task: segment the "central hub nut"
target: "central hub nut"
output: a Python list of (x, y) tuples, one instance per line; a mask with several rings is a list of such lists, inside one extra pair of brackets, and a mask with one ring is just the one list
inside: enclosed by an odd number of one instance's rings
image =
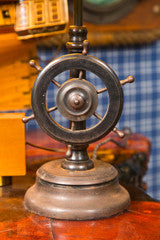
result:
[(71, 106), (76, 110), (77, 109), (82, 109), (84, 107), (85, 103), (85, 99), (82, 95), (73, 93), (73, 94), (70, 95), (68, 101)]
[(62, 85), (59, 89), (57, 93), (56, 102), (57, 107), (60, 113), (69, 120), (72, 121), (82, 121), (86, 120), (92, 116), (96, 110), (98, 103), (98, 97), (97, 92), (93, 85), (89, 82), (83, 79), (84, 80), (74, 79), (70, 79)]

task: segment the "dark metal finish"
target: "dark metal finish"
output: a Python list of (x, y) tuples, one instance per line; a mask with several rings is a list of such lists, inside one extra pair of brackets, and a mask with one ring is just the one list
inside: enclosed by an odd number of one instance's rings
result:
[(83, 44), (83, 48), (82, 55), (87, 55), (89, 46), (89, 41), (88, 40), (84, 40), (82, 46)]
[[(73, 13), (74, 17), (74, 21), (75, 25), (74, 26), (70, 26), (69, 31), (70, 40), (66, 45), (67, 48), (69, 53), (82, 53), (83, 47), (83, 41), (87, 39), (87, 31), (86, 27), (82, 26), (83, 22), (83, 16), (82, 6), (83, 0), (74, 0), (74, 11)], [(70, 78), (74, 78), (85, 79), (86, 77), (86, 72), (84, 69), (83, 71), (80, 69), (70, 69)], [(73, 120), (70, 124), (73, 131), (73, 127), (74, 125), (74, 130), (81, 130), (86, 129), (86, 121), (73, 122)]]
[(59, 89), (61, 86), (61, 84), (59, 83), (54, 79), (53, 78), (52, 83), (58, 87)]
[[(71, 41), (67, 42), (66, 46), (68, 50), (69, 53), (82, 53), (83, 47), (83, 41), (86, 40), (87, 36), (87, 30), (85, 26), (70, 26), (69, 31), (70, 40)], [(74, 77), (79, 77), (77, 76), (71, 76)]]
[(113, 130), (113, 132), (114, 132), (121, 138), (123, 138), (125, 136), (125, 132), (120, 130), (119, 131), (117, 127), (116, 126)]
[[(84, 171), (92, 169), (94, 166), (94, 164), (92, 160), (88, 158), (88, 154), (86, 154), (87, 153), (81, 151), (75, 150), (76, 151), (72, 151), (72, 158), (65, 159), (62, 163), (62, 168), (73, 171)], [(87, 155), (87, 157), (85, 156), (86, 155)], [(83, 158), (84, 156), (85, 158)]]
[[(129, 83), (133, 83), (135, 79), (134, 78), (133, 76), (130, 76), (125, 79), (120, 81), (121, 86), (126, 84)], [(106, 87), (98, 90), (97, 89), (97, 94), (103, 93), (103, 92), (107, 91), (107, 88)]]
[(95, 168), (87, 171), (71, 171), (61, 168), (62, 159), (50, 162), (42, 166), (38, 171), (36, 184), (28, 190), (25, 196), (25, 207), (30, 211), (40, 215), (58, 219), (83, 220), (96, 219), (108, 217), (124, 211), (128, 208), (130, 201), (128, 192), (118, 183), (117, 172), (113, 166), (100, 161), (95, 161)]
[(88, 145), (84, 145), (80, 146), (72, 146), (71, 150), (71, 154), (65, 157), (67, 158), (62, 162), (62, 166), (65, 170), (66, 169), (73, 171), (85, 171), (90, 169), (94, 167), (94, 164), (92, 160), (90, 160), (88, 155), (87, 150)]
[[(74, 0), (74, 23), (76, 25), (69, 28), (70, 40), (67, 44), (68, 50), (71, 54), (55, 59), (43, 69), (35, 81), (32, 92), (32, 107), (34, 115), (39, 125), (49, 136), (67, 144), (68, 148), (65, 159), (56, 160), (43, 165), (37, 172), (37, 177), (36, 184), (28, 190), (25, 196), (25, 207), (30, 211), (40, 215), (58, 219), (81, 220), (105, 218), (116, 214), (122, 212), (128, 208), (130, 201), (129, 193), (118, 183), (118, 173), (116, 169), (109, 164), (99, 161), (91, 161), (88, 156), (87, 149), (89, 143), (96, 141), (108, 134), (112, 130), (118, 133), (118, 135), (122, 135), (115, 126), (119, 119), (122, 111), (123, 103), (123, 94), (120, 82), (113, 70), (103, 62), (96, 58), (91, 56), (87, 56), (87, 52), (89, 44), (86, 40), (87, 34), (87, 29), (82, 26), (82, 0)], [(90, 71), (98, 76), (104, 83), (109, 96), (109, 105), (106, 100), (106, 112), (103, 118), (96, 111), (98, 103), (98, 92), (92, 84), (86, 81), (86, 71)], [(66, 118), (70, 120), (70, 128), (68, 129), (60, 125), (53, 119), (49, 113), (51, 109), (47, 109), (46, 94), (48, 87), (51, 82), (59, 88), (56, 98), (56, 105), (54, 109), (58, 109), (61, 114)], [(66, 70), (70, 70), (70, 79), (61, 85), (55, 80), (55, 77)], [(93, 115), (99, 119), (99, 123), (86, 130), (86, 120)]]
[[(81, 144), (87, 144), (95, 141), (103, 137), (109, 133), (115, 126), (120, 117), (123, 105), (123, 93), (118, 78), (111, 68), (103, 62), (96, 58), (91, 56), (85, 56), (77, 54), (70, 55), (66, 55), (56, 59), (46, 66), (41, 72), (37, 78), (34, 84), (32, 92), (32, 106), (34, 114), (38, 123), (43, 130), (50, 136), (58, 140), (68, 144), (78, 145)], [(73, 131), (69, 129), (65, 129), (60, 126), (53, 120), (49, 114), (46, 109), (46, 93), (49, 85), (52, 79), (54, 79), (57, 75), (66, 70), (73, 69), (73, 68), (87, 70), (92, 72), (102, 79), (108, 90), (109, 98), (109, 103), (107, 111), (105, 115), (102, 120), (95, 127), (80, 131)]]
[(102, 121), (103, 117), (99, 115), (99, 114), (95, 112), (94, 115), (98, 120)]
[(120, 81), (120, 84), (123, 85), (130, 83), (133, 83), (135, 80), (134, 76), (130, 75), (132, 76), (129, 76), (125, 79)]
[(92, 84), (85, 80), (73, 79), (70, 80), (64, 83), (58, 91), (56, 99), (56, 104), (58, 108), (58, 109), (62, 115), (71, 121), (83, 121), (87, 119), (92, 116), (96, 109), (98, 104), (98, 96), (96, 90)]
[[(31, 115), (27, 117), (23, 117), (22, 120), (23, 123), (26, 123), (31, 120), (35, 119), (35, 117), (33, 113), (32, 115)], [(57, 106), (47, 109), (47, 113), (48, 111), (49, 113), (54, 111), (57, 110)]]
[[(87, 31), (86, 27), (82, 26), (83, 24), (83, 15), (82, 6), (83, 0), (74, 0), (74, 9), (73, 13), (74, 17), (74, 26), (70, 26), (69, 31), (69, 35), (70, 39), (68, 43), (67, 41), (66, 47), (68, 48), (68, 52), (71, 53), (82, 53), (83, 47), (83, 41), (87, 39)], [(85, 79), (86, 77), (86, 71), (79, 69), (70, 69), (70, 78), (74, 78)], [(74, 130), (81, 130), (86, 129), (86, 122), (84, 121), (81, 121), (77, 122), (73, 122), (69, 124), (72, 125), (72, 129), (74, 124)]]
[(82, 12), (83, 4), (83, 0), (74, 0), (74, 12), (73, 10), (74, 17), (73, 15), (74, 19), (74, 25), (77, 26), (82, 26), (83, 22), (83, 10)]
[(35, 60), (30, 60), (29, 63), (30, 66), (34, 68), (39, 72), (43, 69), (42, 68), (36, 64)]
[(64, 169), (61, 166), (65, 159), (60, 159), (52, 161), (46, 163), (39, 168), (37, 172), (37, 176), (41, 179), (47, 182), (54, 183), (61, 185), (70, 185), (75, 186), (90, 185), (94, 185), (112, 181), (116, 178), (117, 178), (118, 174), (117, 170), (110, 164), (97, 160), (94, 161), (94, 168), (90, 170), (86, 171), (72, 171)]
[(29, 122), (31, 120), (35, 119), (35, 118), (34, 114), (29, 115), (31, 116), (24, 117), (22, 118), (22, 122), (25, 123)]

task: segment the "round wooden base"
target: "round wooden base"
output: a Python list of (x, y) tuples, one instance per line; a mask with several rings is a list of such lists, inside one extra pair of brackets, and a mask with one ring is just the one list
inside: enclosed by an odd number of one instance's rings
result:
[(99, 161), (94, 161), (95, 166), (93, 169), (84, 171), (71, 171), (61, 168), (61, 164), (64, 159), (57, 160), (44, 164), (37, 172), (37, 176), (36, 183), (26, 192), (25, 199), (25, 208), (31, 212), (44, 216), (57, 219), (74, 220), (87, 220), (104, 218), (109, 217), (124, 211), (129, 208), (130, 198), (128, 193), (119, 183), (117, 170), (109, 164)]

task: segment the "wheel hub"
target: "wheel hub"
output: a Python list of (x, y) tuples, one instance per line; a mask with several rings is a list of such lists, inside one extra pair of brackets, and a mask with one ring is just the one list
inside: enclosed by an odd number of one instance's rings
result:
[(71, 121), (83, 121), (91, 117), (96, 110), (98, 103), (98, 96), (96, 90), (93, 85), (85, 80), (73, 79), (71, 79), (64, 83), (58, 91), (56, 101), (57, 106), (60, 113), (65, 117)]

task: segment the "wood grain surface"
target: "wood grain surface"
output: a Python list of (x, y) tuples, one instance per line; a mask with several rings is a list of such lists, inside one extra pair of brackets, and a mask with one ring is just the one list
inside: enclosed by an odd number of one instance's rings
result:
[(117, 216), (107, 219), (87, 221), (67, 221), (50, 219), (42, 217), (29, 213), (24, 210), (23, 203), (23, 199), (19, 200), (15, 198), (7, 199), (6, 200), (2, 198), (0, 201), (0, 239), (3, 240), (49, 240), (51, 239), (56, 240), (86, 240), (88, 239), (97, 240), (160, 240), (160, 203), (150, 202), (132, 202), (129, 210), (126, 212)]
[(103, 240), (156, 240), (160, 239), (160, 219), (159, 215), (160, 211), (160, 203), (136, 202), (132, 202), (130, 209), (126, 213), (107, 219), (92, 221), (72, 222), (52, 220), (52, 226), (54, 239), (59, 240), (65, 239), (66, 240), (75, 240), (73, 239), (82, 240), (90, 239)]
[[(12, 185), (5, 186), (0, 188), (0, 240), (75, 240), (90, 240), (88, 239), (97, 240), (160, 240), (160, 203), (152, 199), (143, 191), (137, 188), (126, 185), (131, 197), (132, 202), (128, 211), (122, 214), (106, 219), (87, 221), (67, 221), (51, 219), (32, 214), (25, 210), (23, 203), (24, 194), (29, 187), (35, 183), (35, 171), (45, 160), (45, 153), (46, 155), (46, 162), (48, 157), (47, 151), (39, 149), (35, 149), (35, 153), (30, 151), (32, 147), (27, 148), (27, 176), (12, 177)], [(52, 140), (48, 141), (49, 138), (45, 137), (39, 129), (36, 133), (27, 135), (27, 140), (31, 140), (35, 143), (39, 143), (39, 145), (47, 146), (47, 140), (52, 146), (56, 146), (64, 150), (64, 145), (60, 144), (58, 145)], [(58, 154), (53, 157), (53, 152), (51, 158), (58, 157)]]

